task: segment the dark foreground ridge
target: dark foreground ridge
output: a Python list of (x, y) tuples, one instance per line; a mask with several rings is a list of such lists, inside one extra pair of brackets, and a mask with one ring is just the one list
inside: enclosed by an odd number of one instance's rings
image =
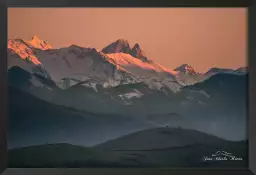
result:
[[(247, 141), (233, 142), (227, 141), (196, 131), (190, 134), (191, 139), (188, 141), (184, 141), (185, 138), (182, 135), (187, 132), (192, 132), (192, 131), (179, 128), (175, 129), (165, 128), (157, 128), (157, 129), (138, 132), (92, 147), (85, 147), (68, 144), (50, 144), (26, 147), (9, 150), (9, 168), (61, 168), (65, 167), (69, 168), (92, 167), (176, 167), (174, 168), (185, 167), (247, 167)], [(230, 153), (234, 156), (243, 159), (241, 160), (228, 160), (230, 159), (219, 161), (205, 161), (205, 157), (214, 158), (212, 155), (219, 151), (224, 151)], [(160, 139), (157, 143), (163, 143), (162, 147), (159, 147), (159, 145), (150, 143), (150, 136), (152, 137), (156, 136)], [(150, 145), (146, 148), (139, 139), (143, 135), (145, 144)], [(169, 144), (172, 142), (163, 140), (162, 139), (167, 139), (175, 141), (175, 144)], [(220, 158), (225, 159), (225, 155), (219, 155)], [(176, 136), (180, 136), (181, 140), (177, 140)], [(202, 140), (203, 136), (206, 141)], [(156, 135), (152, 133), (156, 131)], [(136, 147), (141, 149), (133, 149)]]

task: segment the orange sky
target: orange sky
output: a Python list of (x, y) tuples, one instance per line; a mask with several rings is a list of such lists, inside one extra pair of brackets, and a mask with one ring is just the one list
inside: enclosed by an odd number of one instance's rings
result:
[(247, 65), (247, 8), (8, 8), (8, 39), (15, 38), (30, 39), (33, 35), (37, 35), (40, 39), (48, 41), (53, 47), (57, 48), (74, 44), (87, 47), (93, 47), (101, 49), (119, 38), (127, 39), (132, 47), (137, 42), (142, 47), (148, 58), (157, 62), (169, 68), (173, 69), (184, 63), (190, 64), (198, 71), (203, 72), (214, 66), (220, 67), (235, 68)]

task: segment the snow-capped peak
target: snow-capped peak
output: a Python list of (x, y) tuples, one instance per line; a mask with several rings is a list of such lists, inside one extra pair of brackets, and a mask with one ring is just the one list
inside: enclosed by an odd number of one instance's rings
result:
[(26, 41), (26, 43), (35, 48), (43, 50), (47, 50), (52, 48), (53, 47), (46, 42), (47, 41), (40, 40), (37, 36), (33, 36), (32, 39), (33, 40)]
[(180, 66), (175, 69), (175, 71), (181, 72), (187, 74), (193, 75), (197, 74), (197, 73), (191, 65), (187, 64), (184, 64)]
[(20, 58), (24, 60), (29, 61), (37, 65), (41, 64), (34, 52), (35, 51), (31, 48), (30, 48), (28, 43), (21, 39), (9, 39), (8, 42), (8, 48), (10, 53), (13, 54), (13, 53), (17, 54)]

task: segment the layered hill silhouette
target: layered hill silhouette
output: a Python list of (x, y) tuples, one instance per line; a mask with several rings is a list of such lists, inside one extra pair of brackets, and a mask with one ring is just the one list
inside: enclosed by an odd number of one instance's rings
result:
[[(53, 167), (135, 167), (211, 167), (220, 167), (225, 168), (234, 166), (242, 168), (247, 166), (247, 141), (231, 142), (209, 135), (192, 130), (187, 130), (180, 128), (157, 128), (155, 129), (147, 130), (130, 134), (93, 147), (84, 147), (67, 144), (51, 144), (27, 147), (10, 150), (9, 155), (9, 167), (32, 167), (36, 168)], [(229, 152), (234, 156), (241, 159), (236, 161), (205, 161), (205, 157), (210, 157), (219, 151)]]

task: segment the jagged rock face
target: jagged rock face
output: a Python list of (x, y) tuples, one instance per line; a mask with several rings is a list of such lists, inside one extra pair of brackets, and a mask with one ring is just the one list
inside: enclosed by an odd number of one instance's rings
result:
[(40, 65), (41, 63), (37, 57), (35, 52), (33, 48), (30, 47), (30, 45), (28, 45), (26, 41), (19, 39), (14, 39), (12, 40), (8, 40), (8, 53), (12, 55), (15, 55), (26, 61), (28, 61), (34, 63), (36, 65)]
[(144, 52), (139, 45), (139, 44), (136, 43), (132, 49), (131, 48), (128, 41), (123, 39), (118, 39), (118, 40), (112, 43), (103, 49), (102, 48), (102, 52), (106, 54), (119, 53), (123, 53), (130, 54), (130, 55), (143, 61), (147, 61), (148, 59), (145, 54)]
[(117, 41), (112, 43), (103, 49), (102, 50), (103, 53), (107, 54), (114, 53), (118, 53), (120, 52), (129, 54), (131, 51), (131, 49), (127, 40), (122, 39), (118, 39)]
[(136, 43), (132, 49), (131, 53), (130, 53), (132, 56), (137, 58), (143, 61), (147, 61), (148, 59), (143, 51), (140, 47), (139, 44)]
[(33, 40), (27, 41), (25, 42), (27, 43), (33, 47), (36, 48), (43, 50), (53, 49), (51, 48), (53, 47), (46, 42), (47, 41), (40, 40), (37, 36), (33, 36), (32, 39)]

